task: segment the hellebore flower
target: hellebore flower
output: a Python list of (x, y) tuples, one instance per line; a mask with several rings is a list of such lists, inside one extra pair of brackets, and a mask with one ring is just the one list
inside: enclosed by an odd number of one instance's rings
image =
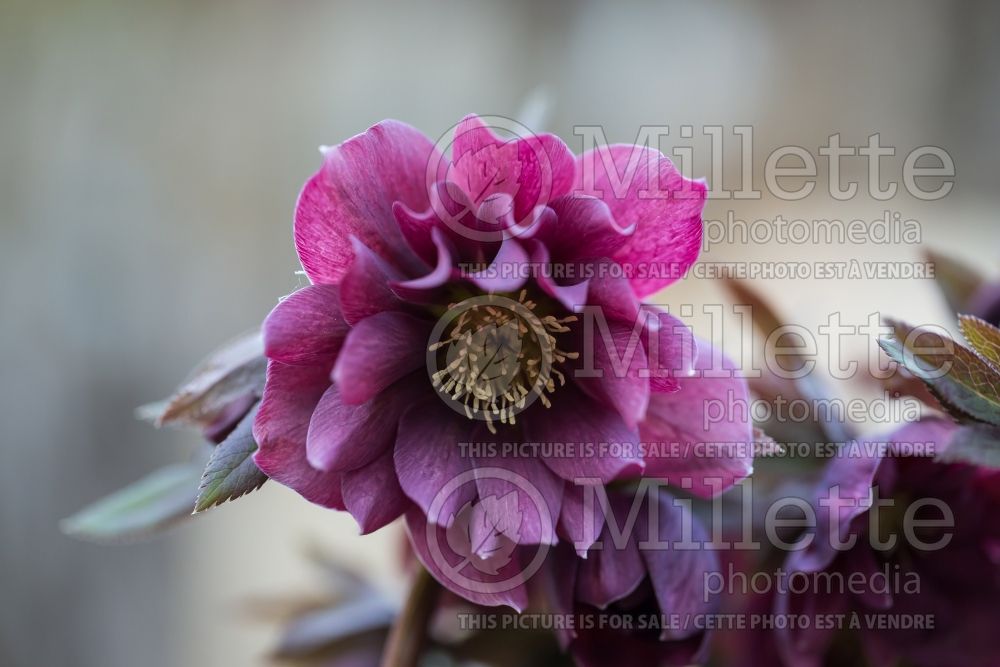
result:
[[(577, 528), (563, 506), (578, 501), (577, 478), (603, 484), (649, 474), (691, 478), (692, 493), (712, 494), (721, 489), (704, 484), (705, 477), (719, 477), (723, 488), (749, 473), (749, 453), (644, 455), (640, 438), (686, 443), (716, 440), (745, 443), (751, 439), (747, 412), (705, 426), (705, 400), (727, 392), (745, 401), (746, 385), (737, 378), (690, 377), (713, 359), (710, 345), (697, 343), (677, 318), (639, 302), (683, 275), (698, 255), (705, 185), (684, 178), (660, 152), (634, 146), (603, 146), (575, 157), (555, 135), (529, 135), (504, 141), (474, 115), (457, 125), (449, 159), (429, 139), (405, 124), (387, 120), (324, 153), (323, 167), (305, 184), (295, 212), (294, 235), (299, 259), (311, 284), (283, 299), (263, 323), (268, 378), (253, 432), (259, 445), (255, 460), (263, 472), (317, 504), (350, 512), (367, 533), (405, 514), (415, 542), (429, 531), (464, 532), (468, 554), (496, 573), (515, 566), (519, 546), (557, 543), (559, 534)], [(527, 593), (520, 587), (497, 595), (458, 591), (473, 601), (524, 608)], [(508, 444), (575, 445), (509, 454)], [(522, 479), (538, 494), (534, 502), (515, 488)], [(509, 472), (504, 480), (484, 470)]]
[[(701, 524), (665, 491), (635, 494), (624, 488), (608, 491), (609, 517), (594, 548), (582, 559), (565, 543), (552, 550), (542, 589), (552, 611), (574, 621), (556, 635), (563, 648), (568, 650), (580, 667), (670, 665), (687, 665), (702, 662), (706, 656), (709, 636), (700, 620), (718, 610), (718, 595), (706, 595), (706, 578), (720, 569), (717, 555), (710, 547)], [(637, 513), (632, 510), (633, 501), (639, 504)], [(629, 525), (630, 512), (636, 523)]]
[[(905, 664), (932, 667), (995, 664), (1000, 643), (995, 630), (1000, 624), (1000, 608), (995, 604), (1000, 588), (1000, 473), (962, 463), (941, 463), (928, 456), (914, 456), (905, 448), (930, 442), (938, 453), (945, 452), (958, 428), (952, 423), (936, 417), (909, 424), (890, 434), (886, 456), (842, 456), (831, 461), (816, 491), (817, 524), (810, 546), (790, 554), (787, 563), (789, 586), (775, 597), (776, 612), (812, 615), (857, 613), (863, 620), (882, 615), (921, 621), (913, 627), (871, 626), (864, 620), (854, 635), (856, 647), (872, 665)], [(835, 641), (835, 630), (817, 629), (814, 623), (809, 629), (785, 629), (776, 636), (778, 648), (787, 666), (843, 664), (844, 640)], [(853, 576), (860, 583), (852, 589), (827, 591), (823, 585), (793, 586), (796, 573), (815, 583), (828, 580), (813, 574)], [(834, 541), (849, 541), (852, 535), (857, 541), (837, 550)], [(953, 526), (941, 525), (951, 514)], [(915, 539), (906, 533), (906, 522)], [(836, 485), (840, 493), (829, 493)]]

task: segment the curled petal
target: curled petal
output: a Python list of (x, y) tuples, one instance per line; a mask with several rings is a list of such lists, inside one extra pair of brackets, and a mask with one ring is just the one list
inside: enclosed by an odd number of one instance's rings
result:
[(436, 252), (435, 246), (431, 236), (433, 230), (439, 223), (438, 217), (432, 209), (428, 209), (421, 212), (413, 211), (400, 201), (393, 204), (392, 211), (403, 236), (415, 253), (429, 266), (435, 262)]
[(555, 277), (549, 269), (551, 265), (549, 251), (545, 245), (536, 241), (529, 241), (531, 248), (531, 262), (533, 266), (535, 280), (543, 292), (555, 299), (570, 311), (575, 311), (581, 306), (587, 303), (589, 281), (585, 280), (574, 284), (563, 285), (556, 282)]
[(483, 272), (470, 274), (469, 278), (476, 286), (487, 292), (512, 292), (521, 288), (525, 283), (528, 277), (527, 272), (528, 256), (521, 244), (513, 238), (509, 238), (502, 242), (498, 252), (490, 266)]
[(428, 273), (420, 277), (404, 281), (397, 281), (390, 284), (391, 290), (402, 299), (418, 303), (430, 303), (440, 290), (454, 275), (453, 255), (446, 237), (438, 228), (432, 230), (431, 237), (437, 252), (437, 259), (435, 268)]
[(541, 217), (537, 224), (537, 229), (532, 236), (547, 245), (559, 261), (571, 261), (611, 257), (626, 243), (628, 238), (635, 230), (635, 224), (626, 228), (619, 226), (607, 204), (599, 198), (589, 195), (575, 194), (557, 198), (547, 205), (554, 215)]
[(681, 277), (698, 257), (702, 234), (701, 214), (707, 191), (705, 183), (684, 178), (669, 160), (656, 151), (639, 146), (625, 145), (612, 145), (595, 148), (577, 158), (577, 172), (574, 193), (598, 197), (606, 203), (618, 225), (625, 229), (635, 226), (635, 231), (611, 258), (636, 270), (630, 281), (637, 295), (641, 298), (656, 292)]
[(341, 312), (345, 320), (352, 325), (367, 317), (382, 312), (399, 308), (402, 302), (390, 289), (389, 284), (402, 279), (401, 273), (372, 251), (359, 240), (352, 237), (351, 241), (354, 252), (354, 260), (340, 283), (340, 296)]

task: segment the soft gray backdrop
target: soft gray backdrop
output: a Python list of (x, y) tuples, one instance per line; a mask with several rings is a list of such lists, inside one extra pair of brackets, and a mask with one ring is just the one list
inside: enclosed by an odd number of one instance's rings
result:
[[(154, 543), (113, 549), (78, 543), (59, 535), (56, 521), (81, 505), (165, 462), (181, 459), (196, 441), (190, 434), (155, 431), (133, 420), (132, 407), (165, 395), (206, 350), (257, 323), (279, 297), (299, 284), (290, 233), (291, 212), (300, 183), (319, 165), (318, 145), (335, 143), (388, 116), (407, 120), (435, 138), (468, 111), (512, 115), (535, 87), (544, 83), (552, 104), (549, 128), (572, 140), (572, 125), (602, 123), (610, 140), (628, 141), (642, 124), (754, 124), (760, 146), (796, 143), (814, 149), (836, 130), (858, 145), (873, 131), (905, 149), (929, 143), (945, 146), (957, 160), (960, 184), (947, 200), (925, 208), (894, 201), (892, 207), (920, 217), (927, 240), (990, 267), (1000, 252), (994, 236), (1000, 83), (1000, 10), (994, 2), (791, 3), (777, 0), (689, 5), (663, 2), (207, 2), (143, 3), (99, 0), (85, 3), (0, 1), (0, 306), (0, 665), (163, 667), (190, 664), (255, 664), (274, 636), (270, 627), (248, 623), (239, 606), (248, 595), (308, 589), (313, 579), (299, 556), (310, 540), (339, 550), (348, 561), (368, 564), (389, 592), (396, 592), (394, 532), (358, 541), (352, 522), (312, 508), (277, 486)], [(824, 304), (891, 299), (894, 308), (941, 313), (940, 303), (926, 283), (819, 291)], [(883, 204), (828, 205), (817, 199), (821, 216), (881, 215)], [(787, 310), (818, 301), (800, 285), (778, 287)], [(732, 206), (746, 215), (775, 215), (766, 201)], [(733, 249), (731, 256), (783, 256), (784, 249)], [(713, 288), (686, 284), (675, 293), (695, 298)], [(709, 209), (722, 216), (729, 204), (712, 202)]]

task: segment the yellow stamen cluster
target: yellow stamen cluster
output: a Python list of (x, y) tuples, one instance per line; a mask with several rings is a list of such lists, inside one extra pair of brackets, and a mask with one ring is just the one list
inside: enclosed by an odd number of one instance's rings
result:
[(522, 290), (516, 302), (506, 298), (492, 295), (475, 300), (470, 304), (452, 304), (449, 309), (461, 309), (446, 336), (428, 347), (431, 352), (444, 351), (443, 368), (431, 374), (433, 385), (453, 400), (461, 403), (469, 419), (482, 418), (492, 433), (496, 433), (495, 421), (515, 425), (515, 415), (536, 397), (547, 407), (551, 406), (546, 394), (555, 392), (557, 379), (560, 386), (565, 385), (565, 375), (553, 366), (578, 357), (578, 353), (561, 350), (557, 346), (556, 334), (568, 332), (566, 324), (576, 321), (576, 316), (557, 318), (551, 315), (540, 317), (533, 313), (537, 303), (528, 299), (526, 291)]

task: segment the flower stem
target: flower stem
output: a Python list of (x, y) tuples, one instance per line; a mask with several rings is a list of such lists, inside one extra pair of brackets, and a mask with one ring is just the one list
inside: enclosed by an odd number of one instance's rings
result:
[(425, 642), (428, 627), (441, 590), (440, 586), (424, 568), (420, 567), (416, 574), (404, 606), (392, 627), (383, 652), (381, 663), (382, 667), (416, 667), (421, 650)]

